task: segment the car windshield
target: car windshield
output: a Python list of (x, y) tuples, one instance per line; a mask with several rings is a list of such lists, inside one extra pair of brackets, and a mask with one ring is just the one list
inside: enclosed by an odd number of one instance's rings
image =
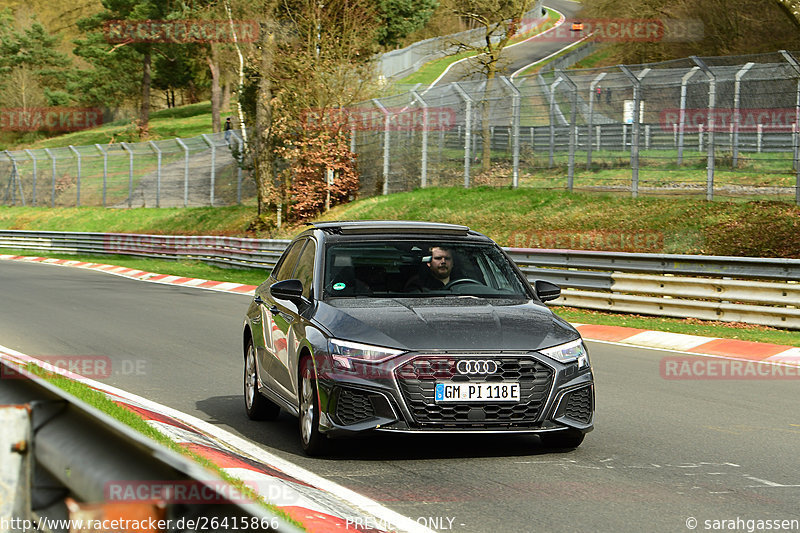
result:
[(326, 254), (323, 298), (356, 297), (454, 297), (463, 296), (517, 298), (529, 298), (523, 282), (515, 272), (511, 264), (498, 247), (490, 244), (434, 241), (419, 241), (375, 242), (353, 242), (330, 245)]

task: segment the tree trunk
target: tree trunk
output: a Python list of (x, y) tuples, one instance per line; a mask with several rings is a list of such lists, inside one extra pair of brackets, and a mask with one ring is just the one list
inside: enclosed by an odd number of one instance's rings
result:
[(231, 103), (231, 83), (228, 79), (222, 84), (222, 96), (221, 109), (225, 112), (229, 112)]
[(220, 82), (220, 73), (217, 44), (211, 42), (210, 47), (211, 52), (209, 57), (206, 58), (211, 75), (211, 100), (212, 122), (212, 132), (217, 133), (221, 131), (220, 116), (220, 103), (221, 99)]
[(139, 126), (142, 131), (146, 130), (149, 125), (150, 103), (151, 79), (151, 50), (149, 46), (145, 50), (143, 56), (142, 96), (141, 109), (139, 121)]
[(273, 194), (274, 188), (274, 155), (272, 150), (271, 133), (272, 111), (272, 95), (271, 76), (274, 59), (274, 35), (270, 32), (266, 36), (261, 46), (261, 57), (260, 72), (261, 76), (258, 87), (256, 103), (256, 113), (253, 137), (253, 154), (254, 170), (258, 199), (258, 213), (259, 217), (267, 215), (274, 204)]

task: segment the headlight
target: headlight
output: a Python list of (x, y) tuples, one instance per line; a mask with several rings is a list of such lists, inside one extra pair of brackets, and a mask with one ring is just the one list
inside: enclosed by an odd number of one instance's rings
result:
[(352, 360), (373, 363), (381, 362), (401, 354), (404, 351), (380, 347), (354, 342), (335, 339), (329, 340), (329, 351), (336, 365), (346, 369), (352, 369)]
[(548, 357), (562, 363), (569, 363), (574, 361), (578, 361), (578, 367), (583, 368), (589, 366), (589, 362), (588, 353), (581, 339), (553, 347), (539, 350), (538, 351)]

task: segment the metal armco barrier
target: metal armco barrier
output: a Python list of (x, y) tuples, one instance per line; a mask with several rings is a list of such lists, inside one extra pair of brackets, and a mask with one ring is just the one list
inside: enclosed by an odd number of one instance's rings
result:
[(133, 256), (175, 260), (182, 259), (192, 259), (220, 265), (253, 268), (272, 268), (289, 241), (209, 236), (174, 236), (98, 233), (56, 232), (44, 231), (40, 232), (4, 230), (0, 232), (0, 249), (5, 248), (75, 254), (98, 255), (129, 255)]
[[(603, 310), (726, 321), (735, 321), (800, 330), (800, 259), (738, 257), (537, 249), (505, 248), (530, 282), (541, 279), (557, 283), (566, 290), (556, 304)], [(84, 254), (114, 254), (171, 259), (192, 259), (228, 266), (271, 269), (289, 241), (214, 237), (170, 236), (123, 234), (42, 232), (2, 230), (0, 234), (0, 248)]]
[[(233, 487), (195, 462), (149, 439), (93, 407), (40, 378), (30, 374), (8, 361), (0, 360), (0, 419), (3, 423), (0, 454), (0, 470), (9, 498), (0, 499), (0, 517), (8, 523), (11, 519), (32, 521), (37, 526), (44, 522), (57, 533), (67, 529), (52, 526), (60, 521), (85, 516), (86, 508), (107, 506), (109, 512), (124, 513), (120, 518), (141, 519), (143, 507), (156, 512), (155, 518), (171, 520), (173, 526), (182, 519), (203, 519), (208, 531), (228, 531), (234, 520), (238, 523), (258, 521), (262, 530), (297, 533), (301, 530), (256, 503), (246, 502)], [(119, 502), (108, 502), (107, 488), (116, 484), (148, 483), (197, 483), (214, 503), (136, 501), (127, 503), (127, 509)], [(213, 524), (228, 524), (227, 529)]]

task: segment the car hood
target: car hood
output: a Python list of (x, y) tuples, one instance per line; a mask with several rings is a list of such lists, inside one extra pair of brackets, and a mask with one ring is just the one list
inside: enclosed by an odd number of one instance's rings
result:
[(341, 339), (406, 350), (463, 350), (480, 351), (503, 350), (526, 351), (549, 347), (576, 339), (580, 336), (573, 327), (555, 315), (544, 305), (532, 301), (462, 298), (347, 299), (342, 298), (320, 303), (313, 318), (333, 336)]

